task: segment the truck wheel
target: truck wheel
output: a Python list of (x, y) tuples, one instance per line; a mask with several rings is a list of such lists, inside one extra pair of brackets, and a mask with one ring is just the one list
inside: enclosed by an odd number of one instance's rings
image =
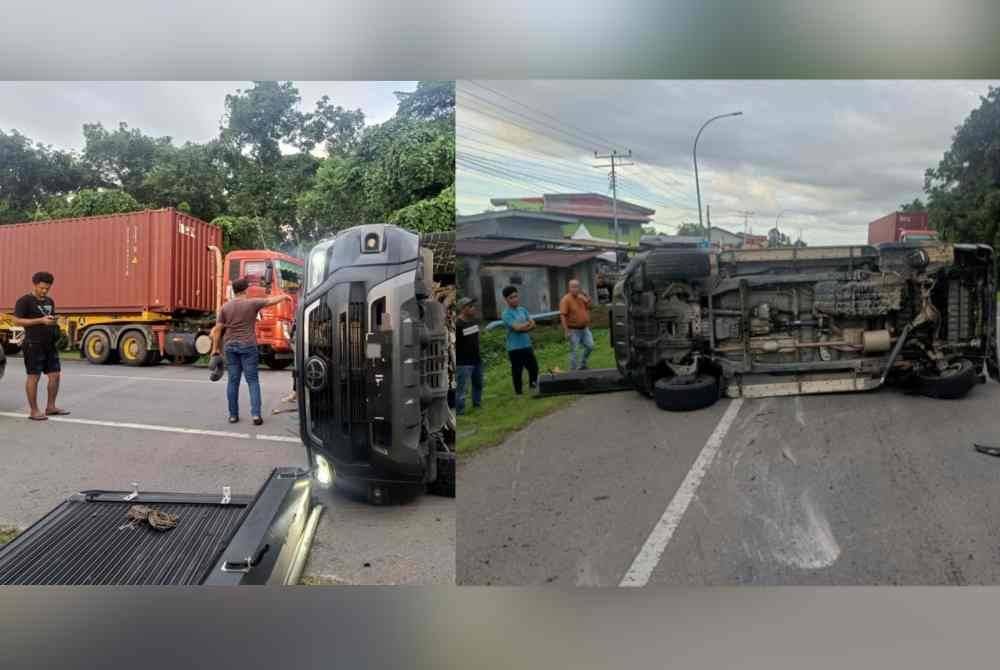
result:
[(96, 330), (92, 330), (85, 335), (81, 345), (82, 351), (86, 360), (92, 364), (101, 365), (107, 364), (111, 358), (112, 353), (110, 343), (110, 339), (104, 331)]
[(949, 364), (944, 371), (938, 373), (922, 372), (918, 373), (919, 391), (924, 396), (940, 399), (957, 399), (966, 395), (978, 381), (978, 373), (972, 362), (966, 359), (958, 359)]
[(124, 364), (132, 366), (142, 366), (147, 365), (147, 356), (149, 352), (148, 346), (144, 335), (138, 331), (129, 331), (123, 335), (119, 341), (118, 350), (121, 359)]
[(654, 386), (653, 395), (657, 406), (661, 409), (671, 411), (687, 411), (705, 408), (714, 404), (719, 399), (719, 383), (716, 377), (705, 374), (697, 374), (658, 379)]
[(647, 279), (655, 284), (661, 282), (679, 280), (699, 279), (710, 275), (710, 267), (709, 254), (702, 251), (660, 249), (651, 251), (646, 260), (645, 274)]
[(21, 346), (19, 345), (7, 342), (2, 345), (3, 353), (9, 356), (17, 355), (21, 350)]
[(264, 356), (264, 362), (270, 369), (277, 370), (283, 370), (290, 366), (293, 361), (290, 358), (286, 359), (277, 359), (272, 355)]

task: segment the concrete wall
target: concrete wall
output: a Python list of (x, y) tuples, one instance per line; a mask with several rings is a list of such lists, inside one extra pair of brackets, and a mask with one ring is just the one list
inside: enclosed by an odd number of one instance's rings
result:
[(508, 285), (516, 286), (520, 295), (520, 304), (528, 309), (532, 314), (551, 310), (551, 295), (548, 268), (515, 266), (490, 265), (481, 267), (479, 273), (481, 277), (487, 276), (492, 277), (497, 314), (489, 314), (485, 308), (486, 301), (480, 298), (480, 304), (484, 305), (483, 314), (483, 319), (492, 319), (499, 318), (502, 311), (506, 306), (501, 291)]

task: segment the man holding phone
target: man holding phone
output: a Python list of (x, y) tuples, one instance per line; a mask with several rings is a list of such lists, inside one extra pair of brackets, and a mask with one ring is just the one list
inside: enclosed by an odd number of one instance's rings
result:
[[(30, 409), (29, 419), (43, 422), (49, 416), (70, 414), (56, 406), (56, 400), (59, 388), (61, 369), (57, 346), (60, 332), (57, 323), (54, 301), (48, 295), (54, 280), (52, 273), (42, 271), (34, 274), (32, 278), (33, 290), (17, 301), (13, 315), (15, 324), (25, 329), (23, 355), (26, 373), (26, 392)], [(43, 373), (48, 377), (46, 408), (43, 412), (39, 410), (37, 402), (38, 381)]]

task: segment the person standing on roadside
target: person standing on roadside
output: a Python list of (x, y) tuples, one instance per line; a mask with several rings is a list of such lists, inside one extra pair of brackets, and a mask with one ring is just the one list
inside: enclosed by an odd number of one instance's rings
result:
[[(15, 325), (25, 328), (23, 356), (26, 373), (26, 392), (30, 410), (29, 419), (37, 421), (47, 420), (48, 416), (65, 415), (71, 413), (57, 407), (56, 403), (61, 377), (61, 367), (57, 346), (60, 333), (57, 322), (54, 302), (48, 295), (54, 280), (52, 273), (42, 271), (34, 274), (32, 278), (33, 290), (19, 299), (16, 303), (13, 318)], [(37, 404), (37, 392), (41, 374), (47, 375), (47, 403), (44, 412), (40, 411)]]
[(256, 336), (257, 315), (260, 309), (291, 299), (291, 295), (285, 294), (268, 298), (250, 298), (245, 295), (250, 283), (245, 277), (231, 282), (235, 297), (223, 305), (218, 314), (216, 324), (212, 330), (212, 355), (217, 355), (224, 350), (228, 377), (227, 394), (230, 424), (239, 421), (238, 401), (241, 376), (245, 377), (249, 390), (253, 424), (260, 426), (263, 422), (261, 414), (261, 393), (259, 381), (259, 364), (260, 358)]
[[(559, 305), (560, 317), (565, 336), (569, 341), (569, 362), (570, 370), (587, 370), (587, 359), (595, 347), (592, 333), (590, 329), (590, 312), (591, 298), (581, 290), (580, 283), (577, 279), (570, 279), (568, 286), (568, 292), (561, 300)], [(578, 360), (577, 353), (578, 348), (582, 348), (582, 355)]]
[(519, 295), (515, 286), (508, 286), (502, 290), (502, 294), (508, 306), (502, 313), (502, 319), (507, 329), (506, 346), (512, 369), (513, 386), (516, 394), (522, 394), (523, 370), (527, 368), (529, 375), (529, 388), (533, 389), (537, 388), (538, 372), (538, 364), (534, 354), (531, 338), (528, 333), (535, 328), (535, 321), (531, 319), (527, 309), (519, 305)]
[(456, 343), (455, 348), (456, 358), (457, 386), (455, 403), (457, 415), (464, 415), (466, 388), (471, 380), (473, 407), (477, 409), (481, 407), (483, 380), (483, 370), (480, 349), (480, 331), (475, 300), (468, 297), (463, 297), (456, 303), (459, 311), (456, 323)]

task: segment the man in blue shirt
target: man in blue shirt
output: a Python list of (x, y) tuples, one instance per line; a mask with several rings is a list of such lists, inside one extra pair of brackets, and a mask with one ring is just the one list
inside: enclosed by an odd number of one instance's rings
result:
[(502, 319), (507, 329), (506, 346), (512, 369), (513, 384), (516, 395), (522, 394), (522, 382), (523, 370), (527, 368), (529, 375), (529, 388), (536, 389), (538, 374), (538, 364), (533, 351), (531, 339), (529, 332), (535, 328), (535, 324), (526, 308), (519, 305), (519, 295), (517, 289), (513, 286), (508, 286), (502, 290), (502, 294), (508, 306), (502, 313)]

